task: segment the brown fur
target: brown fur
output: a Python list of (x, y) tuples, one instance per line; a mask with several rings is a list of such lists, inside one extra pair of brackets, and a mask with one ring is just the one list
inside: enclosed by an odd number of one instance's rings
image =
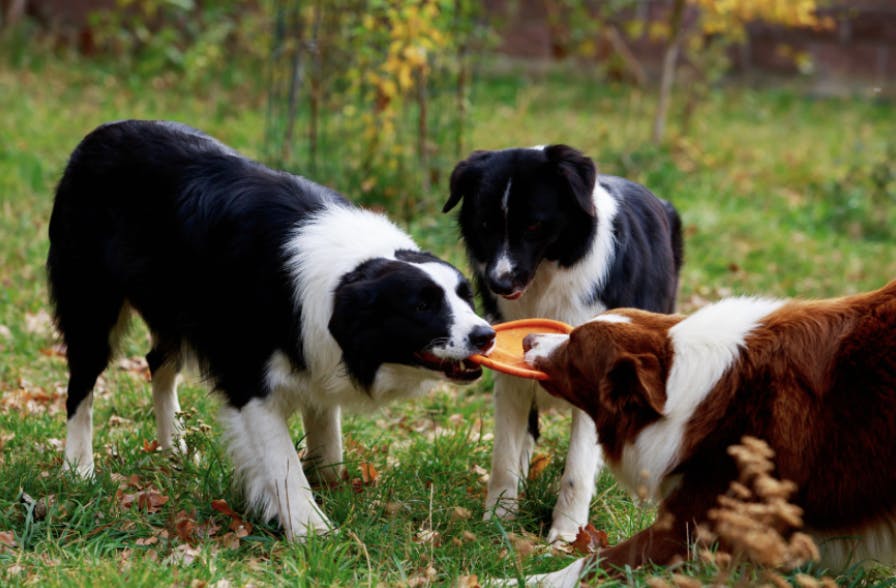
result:
[[(657, 523), (625, 541), (599, 554), (601, 567), (638, 566), (648, 561), (663, 565), (688, 554), (688, 539), (693, 539), (695, 524), (707, 522), (707, 512), (737, 475), (735, 464), (725, 450), (746, 435), (762, 438), (776, 451), (776, 477), (794, 481), (799, 489), (791, 501), (803, 508), (806, 527), (820, 535), (843, 533), (859, 535), (870, 526), (896, 517), (896, 281), (874, 292), (821, 301), (791, 301), (769, 315), (745, 339), (746, 347), (701, 403), (686, 426), (683, 445), (668, 476), (680, 476), (680, 483), (662, 499)], [(571, 402), (594, 418), (608, 463), (619, 463), (624, 445), (633, 442), (645, 427), (662, 418), (668, 373), (675, 358), (667, 331), (682, 318), (627, 310), (611, 312), (630, 316), (632, 324), (593, 321), (574, 330), (568, 342), (535, 364), (551, 376), (543, 385), (550, 392)]]

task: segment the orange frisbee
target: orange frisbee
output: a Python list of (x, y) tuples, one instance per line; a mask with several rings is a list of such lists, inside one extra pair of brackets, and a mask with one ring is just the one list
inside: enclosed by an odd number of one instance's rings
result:
[(533, 368), (525, 362), (522, 342), (526, 335), (533, 333), (546, 334), (567, 334), (573, 330), (572, 326), (556, 320), (540, 318), (531, 318), (512, 321), (492, 325), (496, 333), (496, 344), (494, 349), (487, 355), (478, 354), (471, 356), (469, 360), (494, 370), (516, 376), (539, 380), (548, 380), (548, 374)]

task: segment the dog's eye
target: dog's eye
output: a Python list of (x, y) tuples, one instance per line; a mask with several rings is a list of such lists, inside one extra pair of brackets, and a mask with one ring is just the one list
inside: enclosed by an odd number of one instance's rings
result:
[(428, 312), (438, 308), (441, 302), (442, 295), (441, 290), (435, 289), (430, 290), (426, 289), (420, 293), (420, 295), (414, 307), (417, 312)]
[(473, 293), (472, 289), (468, 283), (463, 282), (458, 285), (456, 290), (456, 294), (463, 300), (467, 301), (471, 301), (473, 298)]
[(543, 228), (543, 222), (537, 221), (526, 226), (526, 232), (530, 234), (535, 234), (540, 232)]

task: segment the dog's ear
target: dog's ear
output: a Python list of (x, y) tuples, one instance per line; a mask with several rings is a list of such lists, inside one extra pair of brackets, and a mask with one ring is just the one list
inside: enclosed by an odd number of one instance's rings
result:
[(666, 398), (664, 380), (659, 360), (654, 354), (634, 354), (624, 353), (619, 356), (608, 373), (605, 384), (600, 391), (602, 402), (617, 410), (628, 410), (635, 407), (653, 412), (656, 416), (663, 415)]
[(376, 301), (376, 288), (371, 287), (370, 281), (360, 270), (356, 270), (345, 276), (341, 282), (336, 288), (333, 295), (333, 310), (328, 326), (330, 332), (342, 349), (351, 339), (354, 333), (358, 332), (361, 322), (371, 313)]
[(478, 150), (472, 153), (468, 158), (458, 163), (454, 169), (450, 177), (450, 197), (443, 207), (442, 212), (447, 213), (458, 204), (463, 196), (468, 195), (473, 191), (480, 180), (482, 172), (481, 165), (484, 161), (490, 155), (490, 151)]
[(555, 166), (561, 178), (566, 182), (577, 205), (587, 214), (592, 217), (596, 217), (596, 211), (592, 196), (596, 180), (597, 170), (593, 160), (576, 149), (564, 144), (555, 144), (545, 147), (544, 152), (549, 162)]

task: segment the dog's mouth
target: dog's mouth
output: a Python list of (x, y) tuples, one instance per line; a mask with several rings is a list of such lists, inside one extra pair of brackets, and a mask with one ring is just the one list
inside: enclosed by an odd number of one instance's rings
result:
[(507, 294), (501, 294), (501, 296), (507, 300), (513, 301), (519, 299), (524, 294), (524, 290), (520, 290)]
[(429, 352), (424, 351), (413, 354), (415, 359), (419, 365), (427, 369), (444, 373), (450, 379), (460, 381), (471, 381), (477, 379), (482, 373), (482, 368), (478, 365), (467, 359), (460, 360), (440, 358)]

